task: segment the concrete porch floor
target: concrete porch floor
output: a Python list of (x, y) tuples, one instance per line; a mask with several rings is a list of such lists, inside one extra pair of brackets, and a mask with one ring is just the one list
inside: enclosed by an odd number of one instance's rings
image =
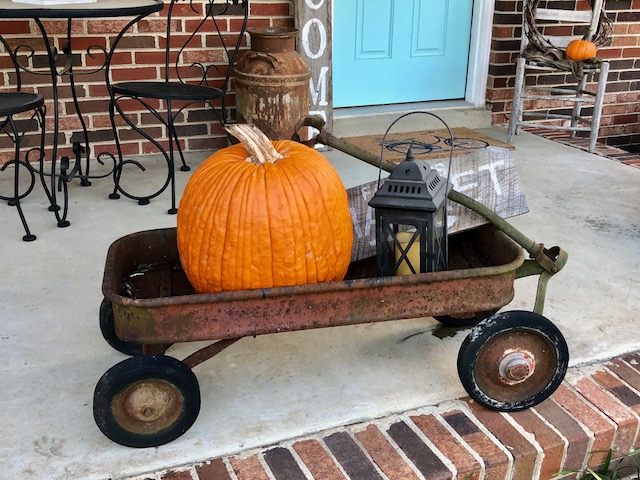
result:
[[(144, 208), (127, 199), (107, 200), (111, 180), (103, 178), (89, 188), (71, 185), (70, 228), (58, 229), (51, 214), (45, 210), (45, 195), (36, 189), (23, 203), (30, 226), (39, 239), (25, 244), (17, 215), (13, 208), (0, 208), (0, 218), (4, 227), (0, 327), (0, 372), (1, 478), (74, 479), (162, 478), (166, 469), (221, 457), (249, 455), (256, 449), (359, 423), (433, 412), (429, 409), (465, 405), (449, 403), (465, 396), (455, 368), (458, 349), (466, 334), (463, 330), (450, 336), (437, 335), (438, 323), (429, 318), (247, 338), (195, 369), (202, 393), (202, 409), (194, 426), (175, 442), (156, 448), (137, 450), (116, 445), (101, 434), (92, 418), (92, 395), (97, 380), (109, 368), (126, 357), (107, 346), (97, 327), (105, 253), (114, 239), (139, 230), (175, 226), (175, 217), (165, 214), (170, 202), (166, 194)], [(640, 298), (640, 218), (639, 199), (640, 169), (525, 133), (514, 139), (514, 156), (531, 212), (509, 221), (535, 241), (561, 246), (571, 254), (567, 267), (550, 282), (545, 313), (561, 330), (569, 343), (572, 367), (566, 387), (570, 392), (584, 375), (591, 375), (607, 360), (640, 350), (640, 338), (636, 335)], [(331, 159), (349, 187), (376, 177), (378, 171), (353, 159), (330, 152)], [(531, 309), (535, 292), (534, 278), (516, 281), (516, 297), (506, 309)], [(181, 359), (200, 345), (173, 346), (167, 353)], [(195, 466), (182, 473), (170, 473), (176, 478), (196, 478)], [(496, 127), (482, 131), (504, 141), (505, 131)], [(0, 191), (7, 191), (11, 175), (0, 176)], [(204, 156), (192, 155), (189, 163), (195, 167)], [(179, 192), (188, 176), (178, 172)], [(633, 434), (629, 423), (625, 435), (637, 436), (637, 415)], [(276, 476), (272, 470), (264, 478), (296, 478)], [(159, 164), (147, 169), (161, 171)]]

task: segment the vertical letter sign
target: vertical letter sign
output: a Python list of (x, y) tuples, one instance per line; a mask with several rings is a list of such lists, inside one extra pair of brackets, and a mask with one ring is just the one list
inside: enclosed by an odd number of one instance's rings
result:
[(309, 84), (311, 101), (310, 110), (310, 115), (320, 115), (325, 120), (327, 130), (332, 131), (332, 113), (331, 52), (332, 45), (331, 32), (331, 0), (298, 0), (295, 4), (298, 35), (299, 52), (307, 64), (311, 72), (310, 85)]

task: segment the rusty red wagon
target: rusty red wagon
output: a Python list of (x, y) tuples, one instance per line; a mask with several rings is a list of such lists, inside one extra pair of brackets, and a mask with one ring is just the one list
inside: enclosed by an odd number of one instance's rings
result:
[[(452, 191), (449, 198), (486, 217), (487, 225), (449, 237), (449, 270), (394, 277), (377, 277), (374, 257), (353, 262), (344, 281), (209, 294), (195, 294), (180, 265), (175, 228), (138, 232), (116, 240), (108, 250), (102, 288), (104, 296), (100, 309), (101, 332), (111, 347), (132, 356), (110, 368), (98, 381), (94, 395), (94, 418), (101, 431), (114, 442), (133, 447), (157, 446), (175, 440), (192, 426), (200, 411), (200, 388), (192, 369), (244, 337), (283, 332), (432, 316), (447, 325), (472, 327), (459, 351), (457, 366), (461, 383), (472, 398), (486, 407), (502, 411), (516, 411), (530, 407), (546, 399), (563, 381), (569, 358), (567, 343), (558, 328), (542, 315), (548, 279), (564, 267), (568, 254), (558, 247), (547, 249), (535, 243), (490, 210), (458, 192)], [(514, 279), (531, 275), (539, 275), (534, 310), (497, 312), (514, 298)], [(180, 361), (164, 353), (172, 344), (205, 340), (213, 342)], [(323, 143), (334, 142), (329, 137)]]

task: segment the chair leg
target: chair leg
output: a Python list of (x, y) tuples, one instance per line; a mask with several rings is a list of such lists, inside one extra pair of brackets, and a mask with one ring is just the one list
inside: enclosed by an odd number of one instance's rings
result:
[[(122, 195), (126, 197), (137, 201), (139, 205), (148, 205), (152, 199), (160, 195), (171, 185), (174, 190), (174, 168), (173, 141), (175, 136), (173, 133), (173, 123), (166, 120), (147, 103), (143, 99), (135, 97), (121, 97), (135, 99), (142, 105), (156, 118), (165, 124), (169, 137), (170, 151), (163, 147), (159, 141), (144, 130), (143, 126), (139, 125), (126, 115), (121, 109), (117, 98), (110, 101), (110, 114), (113, 118), (112, 128), (114, 128), (116, 111), (125, 122), (131, 129), (155, 147), (165, 160), (167, 164), (168, 172), (166, 179), (158, 189), (152, 193), (147, 195), (141, 195), (135, 194), (127, 190), (126, 186), (123, 187), (122, 180), (125, 166), (129, 166), (137, 168), (143, 172), (146, 170), (142, 163), (134, 159), (124, 159), (120, 144), (119, 138), (116, 130), (113, 131), (118, 153), (118, 159), (116, 163), (113, 176), (114, 180), (114, 188), (113, 193), (108, 197), (113, 198), (118, 198)], [(175, 209), (175, 201), (174, 199), (170, 212)]]
[[(63, 219), (59, 213), (62, 208), (58, 202), (56, 191), (56, 161), (52, 159), (51, 166), (51, 170), (49, 176), (45, 172), (45, 152), (46, 122), (46, 116), (45, 107), (41, 107), (35, 111), (35, 117), (40, 127), (40, 142), (38, 163), (39, 167), (39, 175), (41, 184), (49, 202), (48, 211), (53, 212), (59, 227), (68, 226), (68, 221), (67, 225), (63, 225), (66, 221), (66, 213)], [(67, 207), (67, 198), (65, 194), (64, 201), (65, 212)], [(50, 186), (47, 185), (47, 177), (49, 177)]]
[[(22, 237), (22, 241), (29, 242), (36, 240), (36, 236), (32, 234), (28, 226), (20, 201), (21, 197), (20, 192), (20, 171), (23, 166), (29, 168), (27, 163), (20, 162), (21, 136), (18, 131), (12, 116), (8, 116), (8, 123), (11, 128), (11, 135), (13, 136), (14, 150), (14, 160), (3, 166), (3, 171), (9, 164), (13, 163), (15, 167), (14, 173), (13, 192), (13, 196), (9, 200), (9, 205), (17, 207), (16, 208), (26, 234)], [(30, 192), (33, 187), (34, 179), (32, 171), (32, 184), (28, 190)]]
[[(57, 228), (66, 228), (72, 224), (67, 219), (69, 203), (68, 184), (70, 180), (68, 171), (70, 164), (68, 156), (62, 156), (59, 163), (54, 157), (51, 161), (50, 174), (45, 174), (44, 161), (46, 126), (45, 112), (44, 107), (36, 110), (35, 117), (37, 117), (40, 127), (40, 143), (39, 171), (41, 183), (49, 202), (48, 210), (53, 213), (56, 219)], [(49, 177), (50, 186), (48, 186), (45, 177)], [(58, 201), (61, 195), (62, 201)], [(27, 163), (30, 163), (27, 158)]]
[(174, 129), (174, 134), (173, 136), (175, 143), (176, 148), (179, 154), (181, 161), (182, 166), (181, 164), (180, 170), (184, 172), (190, 171), (192, 169), (186, 163), (182, 149), (180, 145), (179, 139), (176, 131)]
[[(578, 124), (578, 120), (581, 114), (582, 106), (582, 101), (579, 100), (574, 102), (574, 105), (572, 111), (570, 127), (576, 127)], [(578, 99), (583, 97), (583, 93), (586, 87), (587, 80), (588, 74), (583, 74), (577, 86), (576, 95)], [(575, 138), (576, 134), (576, 130), (570, 130), (570, 138)]]
[(22, 207), (20, 203), (19, 194), (19, 172), (23, 164), (17, 160), (15, 163), (14, 186), (15, 204), (14, 204), (18, 212), (22, 224), (25, 231), (25, 235), (21, 239), (26, 242), (30, 242), (36, 240), (36, 235), (32, 234), (28, 226)]
[(609, 62), (602, 62), (600, 72), (598, 78), (598, 83), (594, 105), (591, 127), (589, 145), (589, 152), (593, 153), (597, 142), (599, 129), (601, 118), (605, 92), (609, 69)]
[[(177, 145), (177, 134), (175, 130), (173, 119), (172, 104), (171, 100), (167, 100), (167, 135), (169, 142), (169, 172), (170, 178), (171, 200), (171, 206), (167, 214), (177, 214), (175, 184), (175, 158), (174, 149), (175, 151), (174, 140)], [(180, 148), (178, 144), (177, 148)]]
[(511, 114), (510, 114), (507, 138), (507, 141), (510, 142), (513, 135), (517, 135), (519, 131), (518, 123), (522, 122), (523, 112), (523, 102), (522, 95), (524, 90), (525, 74), (525, 66), (526, 60), (520, 56), (517, 61), (514, 90), (513, 97)]
[(115, 119), (115, 99), (111, 97), (109, 104), (109, 116), (112, 128), (112, 131), (117, 152), (117, 161), (113, 171), (114, 189), (108, 196), (109, 199), (119, 199), (120, 195), (118, 192), (120, 180), (120, 177), (122, 170), (123, 157), (118, 135)]

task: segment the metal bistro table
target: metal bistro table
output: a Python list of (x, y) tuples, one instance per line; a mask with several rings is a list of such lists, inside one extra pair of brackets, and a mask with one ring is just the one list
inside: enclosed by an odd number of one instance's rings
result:
[[(46, 75), (50, 77), (52, 88), (53, 129), (51, 167), (51, 191), (47, 192), (51, 203), (49, 209), (55, 212), (59, 228), (69, 226), (67, 219), (68, 197), (67, 183), (77, 176), (84, 187), (90, 185), (90, 172), (90, 162), (91, 152), (86, 123), (79, 105), (76, 88), (76, 77), (93, 74), (105, 70), (111, 60), (113, 47), (130, 27), (144, 17), (152, 13), (160, 11), (165, 4), (159, 0), (100, 0), (83, 2), (64, 0), (54, 4), (55, 0), (22, 0), (0, 0), (0, 19), (33, 19), (37, 26), (46, 51), (47, 67), (39, 68), (32, 65), (37, 54), (33, 46), (26, 40), (13, 47), (4, 39), (0, 37), (18, 73), (22, 71), (36, 75)], [(134, 17), (119, 31), (109, 49), (99, 45), (84, 46), (87, 56), (95, 59), (98, 52), (103, 56), (104, 62), (100, 65), (75, 71), (72, 31), (73, 20), (81, 20), (91, 18), (114, 18), (117, 17)], [(71, 167), (68, 156), (61, 156), (60, 161), (60, 174), (56, 175), (56, 164), (58, 156), (60, 125), (59, 119), (60, 113), (59, 85), (69, 82), (76, 115), (80, 121), (82, 141), (74, 141), (71, 148), (76, 160)], [(55, 43), (54, 37), (47, 31), (44, 20), (66, 19), (66, 32), (61, 43), (61, 53)], [(58, 180), (57, 190), (63, 192), (63, 207), (61, 208), (56, 196), (56, 176)], [(63, 82), (63, 77), (67, 77), (67, 82)], [(81, 165), (84, 158), (85, 168)]]

